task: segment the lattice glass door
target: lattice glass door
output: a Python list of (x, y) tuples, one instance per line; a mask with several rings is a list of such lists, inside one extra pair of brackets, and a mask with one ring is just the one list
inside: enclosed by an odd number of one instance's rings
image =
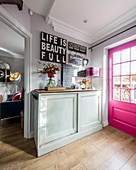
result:
[[(134, 132), (136, 137), (136, 41), (133, 41), (126, 44), (120, 46), (113, 49), (109, 50), (109, 120), (110, 124), (134, 136), (133, 134)], [(130, 133), (129, 131), (125, 129), (127, 128), (129, 129)], [(128, 128), (130, 126), (132, 126), (132, 128)]]

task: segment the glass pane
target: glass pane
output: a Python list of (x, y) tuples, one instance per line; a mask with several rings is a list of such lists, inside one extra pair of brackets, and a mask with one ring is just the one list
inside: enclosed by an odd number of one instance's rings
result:
[(121, 79), (122, 88), (130, 88), (130, 76), (122, 76)]
[(131, 90), (131, 101), (132, 103), (136, 103), (136, 90)]
[(136, 89), (136, 76), (131, 76), (131, 88)]
[(126, 62), (128, 63), (123, 63), (121, 66), (121, 73), (122, 75), (126, 75), (130, 74), (130, 62)]
[(131, 62), (131, 74), (136, 74), (136, 61), (132, 61), (134, 62)]
[(113, 89), (113, 100), (120, 100), (120, 89)]
[(116, 88), (120, 88), (120, 77), (113, 77), (113, 87)]
[(131, 60), (136, 60), (136, 46), (135, 46), (131, 48)]
[(127, 89), (123, 89), (122, 91), (121, 89), (121, 101), (124, 101), (129, 102), (130, 92), (131, 91)]
[(127, 49), (123, 50), (122, 51), (122, 55), (121, 59), (123, 60), (121, 60), (122, 62), (129, 61), (130, 61), (130, 48)]
[(120, 75), (120, 64), (116, 64), (118, 65), (113, 65), (113, 75), (115, 76), (116, 75)]
[(120, 63), (120, 51), (113, 53), (113, 64)]

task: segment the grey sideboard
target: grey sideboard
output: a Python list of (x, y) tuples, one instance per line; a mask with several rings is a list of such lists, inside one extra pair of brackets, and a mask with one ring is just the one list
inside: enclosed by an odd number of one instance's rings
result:
[(98, 131), (102, 129), (102, 123), (101, 116), (102, 112), (101, 107), (101, 90), (69, 90), (63, 91), (49, 92), (41, 90), (35, 90), (32, 92), (33, 100), (34, 122), (34, 140), (36, 145), (37, 153), (38, 157), (49, 152), (68, 144), (84, 137)]

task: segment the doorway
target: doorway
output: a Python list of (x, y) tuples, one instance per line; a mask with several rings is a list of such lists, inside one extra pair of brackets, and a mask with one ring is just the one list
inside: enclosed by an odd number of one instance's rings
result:
[(136, 137), (136, 40), (132, 41), (122, 45), (121, 45), (115, 48), (109, 50), (109, 125), (110, 125), (126, 133), (135, 137)]
[(30, 32), (29, 32), (15, 19), (2, 7), (0, 7), (0, 20), (12, 29), (17, 33), (23, 37), (25, 41), (25, 46), (24, 63), (24, 97), (24, 137), (26, 138), (30, 138), (32, 137), (30, 131), (30, 124), (31, 126), (30, 117), (30, 93), (32, 89), (31, 86), (31, 66), (32, 48), (32, 36)]

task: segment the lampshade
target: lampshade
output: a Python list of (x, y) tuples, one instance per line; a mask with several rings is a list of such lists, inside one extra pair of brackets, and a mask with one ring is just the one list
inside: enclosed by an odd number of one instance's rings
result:
[(99, 68), (97, 67), (90, 67), (86, 69), (86, 76), (91, 76), (96, 77), (94, 76), (98, 77), (99, 75)]
[(16, 72), (12, 74), (9, 78), (9, 80), (15, 82), (19, 82), (21, 79), (21, 74), (18, 72)]

